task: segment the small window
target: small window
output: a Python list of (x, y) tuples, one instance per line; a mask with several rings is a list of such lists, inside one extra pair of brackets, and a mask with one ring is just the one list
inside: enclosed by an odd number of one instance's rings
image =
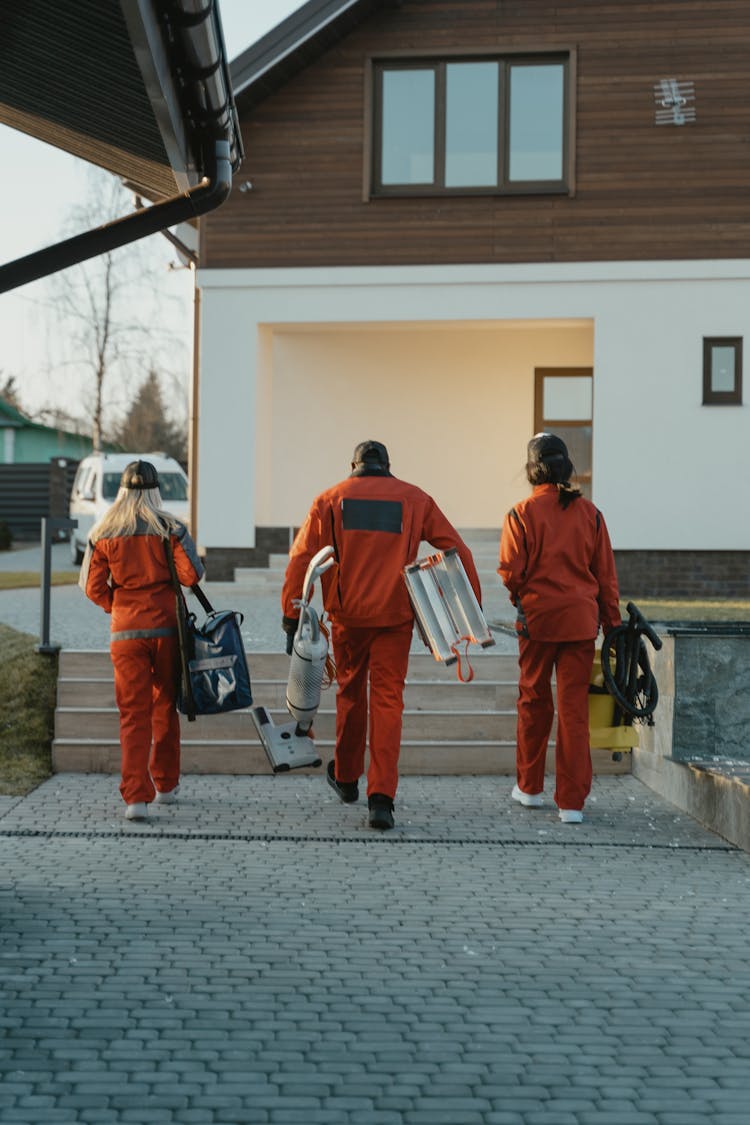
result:
[(742, 405), (742, 337), (715, 337), (703, 339), (703, 405)]
[(374, 119), (372, 161), (372, 194), (385, 194), (568, 192), (570, 182), (569, 151), (570, 61), (568, 55), (380, 61), (374, 65)]

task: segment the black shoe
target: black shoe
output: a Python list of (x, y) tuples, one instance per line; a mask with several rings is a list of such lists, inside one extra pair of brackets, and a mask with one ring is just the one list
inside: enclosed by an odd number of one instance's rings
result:
[(358, 799), (359, 791), (357, 782), (340, 782), (335, 779), (334, 768), (335, 770), (334, 761), (332, 760), (328, 763), (327, 770), (327, 782), (334, 790), (342, 802), (347, 803), (355, 803)]
[(394, 817), (393, 813), (394, 805), (391, 798), (383, 794), (376, 794), (371, 795), (368, 799), (369, 817), (369, 823), (370, 827), (382, 830), (392, 829), (394, 826)]

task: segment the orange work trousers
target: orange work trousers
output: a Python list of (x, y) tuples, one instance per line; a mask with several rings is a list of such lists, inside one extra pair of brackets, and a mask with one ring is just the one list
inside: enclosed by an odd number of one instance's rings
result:
[(114, 668), (115, 696), (120, 715), (121, 775), (120, 793), (127, 804), (153, 802), (156, 788), (163, 792), (169, 792), (178, 784), (180, 772), (180, 725), (176, 705), (178, 650), (177, 635), (162, 637), (147, 637), (112, 641), (110, 648)]
[(413, 631), (412, 621), (394, 627), (368, 628), (351, 628), (332, 624), (332, 637), (337, 680), (336, 717), (335, 778), (342, 782), (356, 782), (364, 771), (368, 726), (370, 759), (367, 777), (367, 794), (380, 793), (394, 799), (397, 789), (403, 706), (403, 692)]
[(559, 809), (581, 810), (591, 789), (592, 769), (589, 739), (588, 693), (595, 648), (595, 640), (568, 642), (545, 642), (519, 637), (519, 695), (517, 709), (517, 784), (525, 793), (538, 794), (543, 791), (546, 751), (554, 715), (551, 681), (553, 669), (556, 675), (557, 709), (557, 730), (555, 748), (555, 765), (556, 783), (554, 799)]

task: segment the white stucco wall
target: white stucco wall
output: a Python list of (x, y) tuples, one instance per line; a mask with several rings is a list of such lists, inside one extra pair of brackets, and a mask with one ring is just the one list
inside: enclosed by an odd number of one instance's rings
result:
[[(594, 357), (592, 326), (584, 322), (504, 325), (455, 323), (432, 325), (408, 323), (400, 325), (290, 329), (274, 329), (271, 367), (264, 380), (272, 384), (272, 453), (269, 485), (258, 507), (258, 524), (300, 524), (314, 494), (348, 474), (354, 444), (368, 436), (384, 441), (390, 451), (393, 473), (420, 485), (434, 497), (450, 519), (464, 527), (499, 527), (506, 510), (527, 491), (522, 469), (534, 415), (534, 366), (590, 366)], [(297, 417), (308, 430), (311, 442), (304, 476), (289, 451), (289, 419)]]
[[(533, 366), (591, 365), (591, 328), (593, 324), (594, 408), (593, 496), (605, 512), (616, 548), (750, 549), (750, 504), (745, 495), (745, 450), (750, 440), (749, 407), (702, 407), (702, 338), (709, 335), (750, 336), (750, 262), (736, 261), (253, 271), (199, 271), (202, 305), (198, 538), (203, 546), (251, 546), (253, 525), (297, 523), (311, 495), (345, 473), (354, 441), (373, 435), (389, 443), (395, 472), (428, 488), (460, 527), (492, 526), (525, 483), (519, 469), (532, 424)], [(562, 360), (560, 331), (571, 345), (568, 358)], [(429, 375), (433, 394), (424, 394), (424, 374)], [(354, 358), (360, 376), (351, 378)]]
[(199, 343), (200, 355), (200, 378), (197, 400), (198, 456), (197, 479), (191, 479), (191, 487), (197, 489), (197, 530), (199, 546), (245, 547), (254, 545), (256, 464), (255, 459), (255, 355), (257, 344), (257, 325), (247, 316), (248, 296), (237, 288), (210, 288), (203, 292)]

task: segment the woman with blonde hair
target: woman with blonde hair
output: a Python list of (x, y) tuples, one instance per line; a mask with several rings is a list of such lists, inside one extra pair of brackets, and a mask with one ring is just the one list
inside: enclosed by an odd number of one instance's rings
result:
[(179, 654), (175, 594), (171, 578), (166, 545), (170, 545), (179, 582), (188, 587), (197, 583), (204, 573), (195, 545), (183, 523), (162, 509), (157, 470), (149, 461), (131, 461), (122, 474), (119, 490), (113, 505), (91, 531), (78, 584), (92, 601), (111, 614), (111, 655), (114, 669), (115, 695), (120, 717), (121, 773), (120, 791), (126, 804), (127, 819), (145, 819), (151, 801), (172, 802), (178, 794), (180, 770), (180, 728), (176, 705)]

